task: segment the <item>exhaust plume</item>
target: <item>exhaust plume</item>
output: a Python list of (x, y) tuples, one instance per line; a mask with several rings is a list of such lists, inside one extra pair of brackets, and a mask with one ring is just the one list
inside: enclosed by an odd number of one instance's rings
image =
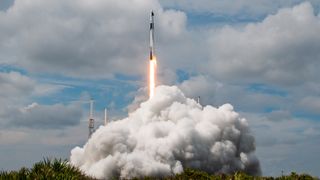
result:
[(155, 93), (156, 79), (156, 61), (155, 56), (153, 59), (149, 61), (149, 98), (152, 98), (153, 97)]
[(255, 149), (254, 137), (250, 133), (247, 121), (238, 115), (230, 104), (226, 104), (217, 108), (212, 106), (206, 106), (202, 108), (197, 102), (192, 99), (186, 98), (182, 92), (175, 86), (160, 86), (156, 88), (154, 96), (145, 102), (141, 103), (140, 107), (135, 111), (129, 114), (127, 118), (111, 122), (106, 126), (100, 126), (88, 141), (82, 148), (76, 147), (72, 150), (70, 160), (73, 165), (78, 167), (86, 173), (100, 179), (109, 179), (113, 177), (122, 178), (128, 178), (148, 176), (161, 177), (181, 173), (184, 168), (193, 168), (203, 170), (210, 173), (231, 173), (237, 171), (244, 171), (253, 175), (261, 175), (259, 162), (254, 153)]

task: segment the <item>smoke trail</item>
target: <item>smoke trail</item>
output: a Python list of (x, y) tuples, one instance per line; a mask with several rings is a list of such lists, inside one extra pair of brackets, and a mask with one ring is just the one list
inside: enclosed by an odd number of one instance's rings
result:
[(162, 86), (158, 86), (154, 97), (141, 104), (137, 110), (129, 114), (128, 118), (112, 122), (106, 126), (101, 126), (92, 136), (83, 148), (77, 147), (72, 150), (70, 159), (72, 164), (80, 168), (86, 173), (95, 177), (108, 179), (114, 177), (128, 178), (146, 176), (161, 176), (170, 175), (182, 172), (184, 168), (189, 167), (204, 170), (211, 173), (218, 172), (231, 173), (238, 170), (241, 170), (254, 175), (260, 175), (260, 169), (259, 162), (254, 153), (255, 148), (254, 141), (254, 137), (250, 134), (247, 121), (239, 117), (230, 104), (225, 104), (218, 108), (207, 106), (203, 108), (193, 100), (186, 98), (182, 92), (176, 87)]

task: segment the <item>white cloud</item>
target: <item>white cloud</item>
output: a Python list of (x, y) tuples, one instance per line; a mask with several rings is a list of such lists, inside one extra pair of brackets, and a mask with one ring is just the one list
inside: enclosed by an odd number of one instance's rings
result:
[(306, 113), (310, 113), (320, 115), (320, 111), (319, 113), (320, 107), (320, 97), (318, 96), (307, 96), (303, 98), (302, 98), (299, 103), (299, 107), (303, 109)]
[(23, 102), (21, 100), (28, 96), (37, 96), (35, 97), (43, 96), (47, 96), (53, 94), (62, 90), (63, 89), (68, 88), (68, 86), (67, 85), (63, 85), (51, 83), (47, 83), (43, 82), (43, 83), (38, 82), (33, 78), (29, 77), (28, 75), (24, 75), (18, 72), (14, 71), (11, 71), (7, 72), (0, 72), (0, 99), (4, 100), (9, 98), (11, 102), (14, 98), (19, 103)]
[(86, 1), (56, 0), (41, 1), (37, 0), (16, 0), (14, 5), (6, 12), (0, 14), (0, 51), (5, 57), (0, 62), (16, 65), (27, 69), (34, 72), (40, 72), (69, 75), (80, 77), (105, 77), (114, 73), (135, 74), (142, 74), (144, 67), (142, 62), (146, 61), (148, 56), (148, 40), (149, 12), (154, 8), (156, 15), (157, 34), (164, 42), (176, 38), (185, 31), (186, 15), (182, 12), (171, 10), (163, 10), (156, 0), (146, 1), (125, 1), (111, 0), (107, 1), (97, 0)]
[(24, 132), (12, 130), (1, 130), (0, 135), (0, 142), (2, 145), (15, 144), (23, 142), (24, 140), (28, 138), (28, 134)]
[(211, 76), (196, 76), (182, 82), (179, 86), (184, 93), (189, 97), (196, 98), (200, 96), (202, 105), (208, 104), (218, 106), (224, 103), (229, 103), (233, 104), (236, 109), (247, 112), (260, 112), (265, 111), (265, 107), (280, 108), (288, 108), (285, 104), (290, 100), (286, 97), (276, 96), (263, 92), (256, 92), (248, 90), (249, 85), (243, 84), (236, 84), (224, 82), (220, 82), (216, 80)]
[(30, 78), (21, 74), (17, 72), (12, 71), (7, 73), (3, 72), (0, 72), (0, 90), (1, 88), (0, 94), (0, 98), (21, 98), (24, 94), (28, 94), (32, 92), (34, 89), (36, 82)]
[[(291, 117), (291, 118), (286, 117), (282, 119), (279, 116), (277, 120), (271, 119), (266, 114), (258, 113), (241, 113), (248, 121), (256, 139), (257, 147), (257, 154), (261, 161), (261, 165), (264, 175), (280, 175), (282, 170), (287, 174), (291, 172), (299, 172), (308, 173), (312, 175), (319, 175), (318, 169), (313, 167), (318, 167), (319, 158), (313, 155), (319, 150), (319, 139), (320, 123), (316, 121), (313, 121)], [(273, 164), (277, 164), (276, 168)]]
[[(162, 5), (166, 7), (172, 7), (192, 12), (200, 13), (204, 13), (208, 14), (209, 13), (225, 15), (230, 16), (234, 15), (241, 16), (247, 16), (256, 18), (258, 16), (273, 13), (279, 9), (285, 7), (292, 6), (299, 3), (304, 2), (304, 0), (239, 0), (235, 1), (231, 0), (226, 0), (222, 1), (218, 0), (199, 0), (195, 1), (191, 0), (158, 0)], [(314, 5), (320, 5), (319, 1), (315, 0), (308, 0)]]
[(211, 65), (207, 67), (207, 72), (212, 74), (219, 79), (248, 82), (264, 82), (279, 85), (295, 85), (303, 83), (307, 81), (318, 81), (318, 71), (320, 55), (318, 49), (320, 49), (320, 37), (317, 35), (320, 30), (320, 21), (319, 17), (315, 15), (311, 4), (306, 2), (291, 8), (281, 9), (277, 14), (269, 16), (261, 22), (249, 24), (242, 29), (230, 27), (225, 27), (212, 35), (211, 40), (211, 58), (208, 63)]
[(1, 102), (0, 109), (0, 124), (4, 127), (14, 127), (21, 126), (33, 128), (59, 128), (67, 126), (73, 126), (79, 124), (79, 121), (82, 115), (79, 103), (75, 103), (67, 105), (61, 104), (46, 105), (34, 103), (30, 103), (33, 97), (38, 97), (49, 96), (65, 88), (65, 86), (42, 83), (40, 83), (26, 75), (23, 75), (18, 72), (13, 71), (9, 72), (0, 72), (0, 98)]
[(9, 126), (19, 127), (20, 126), (34, 128), (47, 128), (51, 129), (60, 128), (64, 128), (68, 126), (74, 126), (79, 124), (80, 119), (82, 116), (82, 111), (81, 106), (75, 104), (67, 105), (60, 104), (48, 105), (40, 105), (36, 103), (33, 103), (29, 105), (18, 110), (15, 109), (6, 113), (7, 117), (9, 120), (8, 122)]
[(216, 98), (217, 91), (222, 85), (222, 84), (209, 77), (203, 76), (195, 76), (197, 77), (192, 77), (188, 80), (182, 82), (179, 86), (180, 89), (185, 93), (187, 97), (190, 97), (196, 99), (200, 96), (200, 99), (202, 96), (201, 103), (206, 104), (214, 104), (214, 102)]

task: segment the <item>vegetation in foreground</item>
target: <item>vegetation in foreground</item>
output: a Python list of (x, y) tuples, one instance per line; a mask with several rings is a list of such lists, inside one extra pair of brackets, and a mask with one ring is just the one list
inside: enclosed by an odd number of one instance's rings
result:
[[(246, 174), (242, 172), (237, 172), (231, 175), (223, 174), (219, 174), (211, 175), (205, 172), (197, 170), (191, 169), (187, 169), (182, 173), (171, 177), (163, 178), (166, 180), (191, 180), (189, 179), (198, 180), (314, 180), (318, 179), (307, 174), (298, 174), (293, 172), (289, 175), (286, 175), (278, 177), (261, 177), (251, 176)], [(148, 177), (144, 178), (146, 180), (152, 179), (154, 178)]]
[(22, 168), (18, 171), (14, 171), (6, 172), (7, 171), (0, 172), (0, 180), (44, 180), (48, 179), (61, 180), (67, 180), (71, 179), (78, 180), (89, 180), (94, 179), (88, 176), (87, 176), (78, 169), (68, 164), (67, 160), (56, 159), (52, 160), (48, 159), (44, 159), (44, 160), (33, 165), (33, 167), (29, 169), (24, 167)]
[[(31, 180), (38, 179), (36, 180), (49, 179), (60, 179), (89, 180), (93, 180), (94, 178), (88, 176), (83, 173), (78, 169), (70, 165), (66, 160), (56, 159), (52, 160), (48, 159), (44, 159), (43, 161), (37, 163), (30, 169), (26, 168), (22, 168), (18, 171), (12, 171), (8, 172), (4, 171), (0, 172), (0, 179), (19, 180)], [(159, 178), (150, 177), (138, 178), (134, 178), (134, 180), (150, 180), (154, 179), (173, 180), (311, 180), (318, 179), (307, 174), (297, 174), (293, 172), (289, 175), (277, 177), (256, 177), (248, 175), (242, 172), (236, 172), (235, 174), (231, 175), (222, 174), (212, 175), (202, 171), (190, 169), (186, 169), (183, 173), (175, 175), (175, 176)], [(112, 179), (117, 179), (116, 177)]]

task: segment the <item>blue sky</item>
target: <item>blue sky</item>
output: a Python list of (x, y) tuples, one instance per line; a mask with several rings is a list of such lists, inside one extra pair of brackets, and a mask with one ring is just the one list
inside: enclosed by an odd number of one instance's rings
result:
[(320, 29), (319, 1), (259, 0), (239, 1), (235, 3), (231, 1), (202, 0), (198, 1), (182, 0), (143, 0), (139, 1), (95, 0), (88, 1), (56, 0), (41, 1), (37, 0), (5, 0), (0, 2), (0, 145), (0, 153), (1, 169), (17, 169), (23, 166), (29, 166), (45, 157), (55, 157), (68, 158), (72, 147), (83, 144), (87, 137), (88, 102), (92, 97), (95, 101), (95, 115), (98, 125), (102, 124), (103, 108), (108, 107), (110, 119), (115, 120), (126, 116), (128, 112), (138, 102), (146, 97), (148, 45), (148, 14), (152, 8), (156, 14), (156, 51), (159, 61), (159, 84), (178, 85), (188, 97), (194, 98), (200, 96), (203, 105), (209, 104), (219, 106), (225, 103), (231, 103), (237, 112), (247, 119), (256, 138), (257, 149), (256, 153), (260, 161), (264, 175), (280, 175), (282, 170), (287, 174), (291, 171), (304, 172), (319, 176), (320, 158), (317, 154), (320, 150), (320, 85), (318, 68), (320, 64), (320, 39), (318, 33)]

